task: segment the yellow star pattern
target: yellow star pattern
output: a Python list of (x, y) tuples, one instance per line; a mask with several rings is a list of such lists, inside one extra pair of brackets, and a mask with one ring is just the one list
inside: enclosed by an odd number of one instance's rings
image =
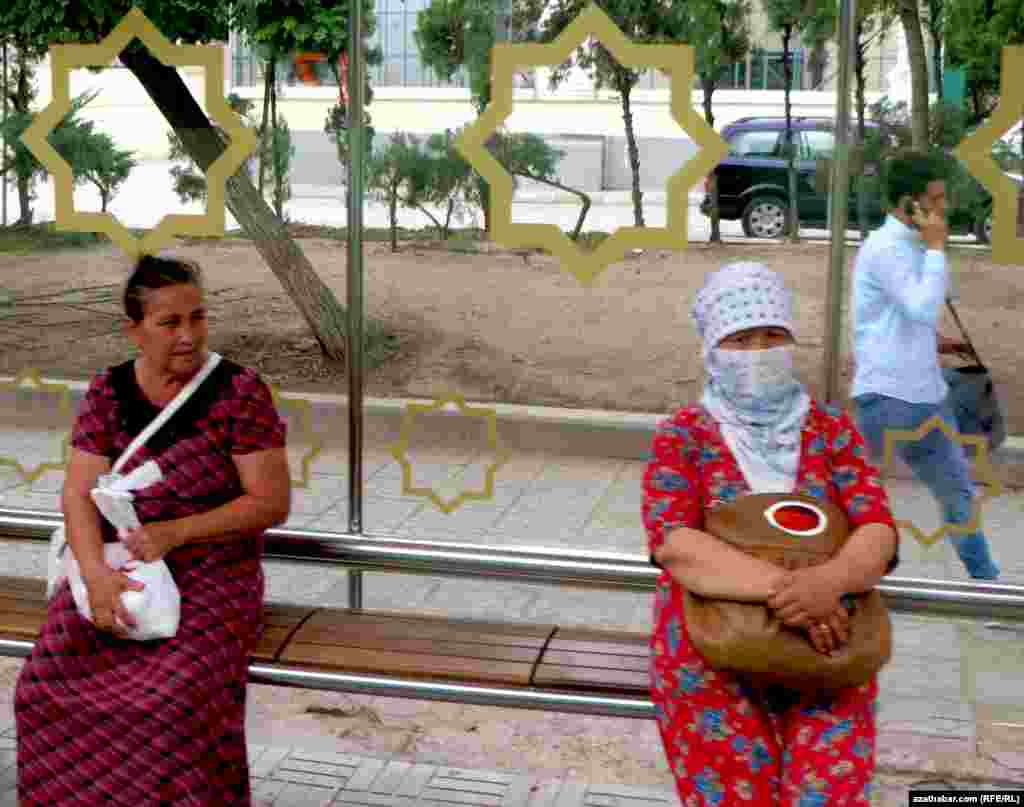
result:
[(973, 446), (975, 450), (975, 461), (977, 476), (985, 486), (985, 492), (973, 500), (971, 520), (961, 525), (945, 522), (937, 531), (927, 534), (910, 521), (898, 521), (896, 526), (908, 529), (921, 544), (929, 547), (948, 534), (967, 534), (982, 530), (982, 507), (985, 501), (1002, 495), (1004, 488), (990, 461), (988, 443), (984, 436), (962, 435), (935, 414), (914, 430), (901, 430), (889, 429), (885, 431), (882, 474), (887, 474), (893, 467), (896, 442), (917, 442), (936, 429), (942, 431), (948, 438), (965, 446)]
[[(457, 137), (456, 148), (486, 180), (490, 188), (491, 238), (507, 247), (543, 247), (559, 258), (562, 266), (586, 286), (594, 282), (598, 275), (633, 249), (684, 249), (687, 244), (688, 190), (710, 172), (727, 154), (727, 144), (692, 108), (691, 94), (694, 72), (693, 46), (678, 44), (639, 45), (632, 43), (598, 5), (592, 3), (550, 44), (497, 43), (492, 50), (492, 99), (483, 114)], [(517, 69), (559, 65), (567, 61), (574, 50), (591, 36), (601, 42), (622, 65), (632, 68), (657, 67), (671, 75), (670, 113), (683, 130), (692, 136), (700, 150), (667, 182), (667, 222), (665, 227), (620, 227), (593, 252), (585, 253), (557, 226), (552, 224), (512, 224), (513, 178), (484, 146), (513, 111), (513, 79)]]
[[(390, 452), (402, 468), (402, 491), (404, 495), (428, 498), (444, 513), (450, 514), (468, 500), (486, 501), (492, 498), (494, 493), (494, 480), (496, 471), (510, 459), (510, 453), (501, 446), (497, 431), (497, 411), (493, 408), (468, 406), (462, 395), (450, 391), (429, 404), (408, 403), (404, 413), (398, 442), (390, 446)], [(443, 409), (448, 403), (454, 403), (462, 415), (484, 419), (488, 433), (488, 446), (492, 449), (495, 459), (485, 470), (485, 483), (483, 491), (463, 491), (453, 499), (448, 501), (443, 500), (434, 489), (413, 486), (413, 472), (412, 465), (407, 456), (411, 434), (417, 414), (425, 414)]]
[[(51, 393), (58, 396), (58, 405), (62, 415), (66, 416), (68, 423), (73, 419), (73, 410), (70, 385), (65, 384), (44, 382), (39, 369), (24, 369), (12, 381), (0, 382), (0, 390), (9, 390), (14, 392), (22, 388), (33, 388), (45, 393)], [(0, 456), (0, 466), (12, 467), (30, 485), (48, 471), (63, 471), (69, 459), (71, 434), (69, 430), (61, 440), (61, 459), (56, 462), (44, 462), (32, 467), (26, 467), (16, 457)]]
[[(297, 480), (293, 477), (291, 481), (292, 487), (299, 488), (309, 488), (312, 464), (322, 452), (324, 444), (324, 439), (316, 433), (313, 427), (313, 409), (311, 401), (302, 398), (288, 397), (280, 392), (276, 386), (271, 385), (271, 391), (274, 404), (278, 411), (288, 417), (287, 410), (291, 410), (296, 413), (300, 427), (299, 431), (305, 440), (309, 443), (309, 447), (302, 457), (300, 474)], [(291, 442), (292, 430), (289, 428), (289, 442)]]
[[(211, 45), (175, 45), (165, 38), (137, 7), (133, 8), (101, 43), (90, 45), (53, 45), (50, 49), (53, 90), (51, 103), (39, 113), (23, 134), (22, 141), (54, 177), (56, 227), (66, 231), (103, 232), (130, 257), (155, 253), (173, 241), (174, 235), (223, 236), (225, 227), (225, 184), (257, 146), (256, 135), (242, 124), (223, 96), (223, 47)], [(49, 143), (47, 137), (70, 110), (70, 71), (78, 68), (109, 65), (135, 37), (141, 40), (164, 64), (178, 66), (202, 66), (205, 71), (205, 100), (211, 119), (226, 131), (230, 139), (228, 147), (210, 166), (207, 172), (208, 200), (205, 215), (183, 214), (165, 215), (154, 229), (141, 239), (137, 238), (111, 213), (79, 212), (74, 210), (72, 168)]]
[(966, 164), (974, 176), (992, 193), (993, 201), (992, 258), (994, 262), (1004, 264), (1024, 264), (1024, 240), (1017, 235), (1019, 190), (1014, 181), (1005, 175), (992, 157), (991, 151), (994, 144), (1021, 119), (1021, 112), (1024, 107), (1024, 84), (1017, 84), (1016, 79), (1024, 73), (1024, 46), (1004, 46), (1002, 53), (1002, 92), (997, 108), (984, 124), (961, 142), (954, 152), (955, 156)]

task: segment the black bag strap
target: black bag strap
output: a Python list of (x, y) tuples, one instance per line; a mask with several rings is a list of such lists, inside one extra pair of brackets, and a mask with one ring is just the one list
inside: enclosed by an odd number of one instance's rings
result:
[(978, 365), (984, 368), (986, 367), (976, 350), (965, 328), (951, 299), (947, 298), (946, 301), (947, 306), (956, 324), (959, 329), (971, 355)]

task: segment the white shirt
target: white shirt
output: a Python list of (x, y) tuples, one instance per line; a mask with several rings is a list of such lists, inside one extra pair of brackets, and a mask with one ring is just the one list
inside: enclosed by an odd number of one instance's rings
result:
[(946, 297), (948, 279), (945, 256), (942, 251), (926, 249), (918, 231), (889, 214), (882, 226), (870, 234), (858, 252), (853, 276), (853, 343), (856, 366), (851, 393), (853, 397), (873, 393), (913, 403), (939, 403), (946, 397), (948, 390), (938, 361), (937, 328)]

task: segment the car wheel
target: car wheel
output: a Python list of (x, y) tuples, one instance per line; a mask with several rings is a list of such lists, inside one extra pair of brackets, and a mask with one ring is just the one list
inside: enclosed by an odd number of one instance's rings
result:
[(745, 234), (749, 237), (756, 238), (779, 238), (785, 234), (786, 228), (787, 205), (785, 201), (780, 198), (772, 196), (761, 196), (753, 199), (745, 208), (742, 218), (742, 223)]
[(991, 243), (992, 233), (992, 209), (990, 208), (980, 215), (975, 223), (975, 235), (979, 242), (986, 244)]

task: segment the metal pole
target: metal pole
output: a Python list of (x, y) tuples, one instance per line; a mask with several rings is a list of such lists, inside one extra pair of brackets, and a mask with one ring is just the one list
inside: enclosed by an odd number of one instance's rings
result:
[(848, 215), (850, 107), (849, 78), (851, 57), (854, 51), (854, 21), (856, 13), (856, 0), (840, 0), (839, 43), (835, 144), (835, 156), (832, 167), (830, 209), (831, 238), (830, 251), (830, 271), (828, 276), (826, 310), (826, 350), (824, 359), (825, 377), (824, 389), (827, 402), (836, 403), (840, 401), (840, 351), (843, 328), (842, 320), (845, 268), (845, 243)]
[[(0, 79), (0, 85), (2, 85), (2, 118), (4, 135), (0, 137), (0, 163), (5, 163), (7, 158), (6, 124), (8, 116), (8, 45), (6, 41), (2, 45), (2, 75)], [(8, 223), (7, 172), (6, 167), (2, 172), (2, 179), (0, 179), (0, 197), (2, 208), (0, 215), (1, 226), (6, 227)]]
[[(347, 288), (347, 355), (349, 438), (349, 533), (362, 535), (363, 521), (363, 420), (364, 298), (363, 209), (365, 182), (365, 135), (364, 116), (365, 94), (365, 63), (363, 49), (363, 0), (350, 0), (350, 26), (348, 80), (348, 141), (349, 145), (347, 229), (348, 233)], [(362, 571), (351, 571), (348, 576), (349, 588), (349, 608), (362, 608)]]

